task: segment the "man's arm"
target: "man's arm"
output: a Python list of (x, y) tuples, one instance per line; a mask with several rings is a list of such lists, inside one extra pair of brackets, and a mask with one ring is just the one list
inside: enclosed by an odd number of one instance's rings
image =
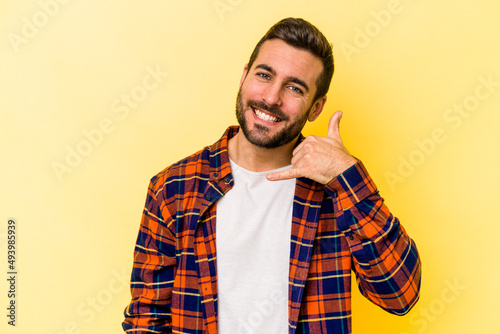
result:
[(149, 186), (147, 197), (134, 253), (134, 261), (131, 280), (131, 288), (132, 300), (125, 310), (125, 319), (122, 326), (125, 331), (135, 334), (140, 333), (171, 333), (171, 295), (174, 278), (176, 261), (175, 256), (175, 236), (167, 226), (167, 222), (163, 218), (160, 206), (161, 202), (157, 195), (153, 179)]
[(374, 303), (395, 314), (405, 314), (418, 301), (421, 275), (421, 265), (416, 247), (396, 218), (390, 213), (372, 180), (361, 163), (351, 156), (345, 148), (340, 137), (339, 124), (342, 114), (339, 110), (330, 118), (327, 137), (309, 136), (293, 150), (292, 168), (285, 171), (267, 175), (268, 179), (272, 181), (293, 178), (306, 177), (325, 185), (326, 190), (334, 200), (337, 226), (346, 235), (353, 259), (354, 268), (361, 292)]
[(345, 235), (353, 257), (353, 263), (358, 285), (362, 294), (374, 303), (393, 314), (402, 315), (408, 312), (417, 301), (419, 297), (421, 273), (421, 265), (417, 249), (414, 242), (407, 234), (397, 218), (390, 213), (376, 187), (360, 161), (340, 175), (325, 187), (326, 191), (334, 198), (334, 204), (337, 226)]

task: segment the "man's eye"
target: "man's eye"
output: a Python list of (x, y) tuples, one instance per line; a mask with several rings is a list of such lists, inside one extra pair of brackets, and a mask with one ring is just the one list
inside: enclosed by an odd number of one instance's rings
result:
[(265, 79), (270, 79), (270, 76), (264, 73), (257, 73), (257, 75)]
[(289, 89), (297, 93), (301, 94), (303, 93), (301, 89), (295, 86), (290, 86)]

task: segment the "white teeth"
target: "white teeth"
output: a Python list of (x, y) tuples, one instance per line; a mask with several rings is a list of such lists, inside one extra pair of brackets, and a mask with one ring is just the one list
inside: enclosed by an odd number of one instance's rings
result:
[(253, 109), (258, 118), (265, 121), (270, 122), (277, 122), (279, 119), (277, 117), (271, 116), (262, 112), (261, 111), (257, 109)]

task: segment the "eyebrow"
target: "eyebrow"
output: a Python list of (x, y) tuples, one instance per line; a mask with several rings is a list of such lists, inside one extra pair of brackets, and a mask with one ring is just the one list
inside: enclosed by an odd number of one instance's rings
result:
[[(304, 87), (304, 88), (308, 93), (309, 89), (309, 88), (307, 84), (302, 80), (296, 77), (290, 76), (286, 78), (287, 81), (295, 83), (300, 85)], [(258, 64), (257, 66), (256, 64), (256, 69), (262, 69), (267, 71), (274, 75), (276, 75), (276, 71), (271, 67), (265, 64)]]

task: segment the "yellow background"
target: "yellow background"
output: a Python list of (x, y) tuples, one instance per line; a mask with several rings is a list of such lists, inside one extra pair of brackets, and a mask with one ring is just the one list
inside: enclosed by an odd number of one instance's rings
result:
[[(7, 271), (6, 238), (8, 218), (15, 218), (18, 228), (17, 327), (7, 326), (8, 287), (5, 277), (0, 281), (0, 333), (121, 333), (122, 311), (129, 301), (128, 283), (132, 262), (132, 254), (149, 179), (164, 167), (217, 140), (228, 124), (235, 124), (234, 105), (241, 72), (256, 42), (273, 23), (286, 16), (302, 17), (316, 24), (334, 44), (336, 69), (324, 114), (304, 132), (325, 135), (329, 117), (337, 108), (345, 111), (340, 130), (350, 152), (363, 160), (389, 205), (419, 246), (423, 264), (423, 282), (420, 301), (407, 317), (398, 317), (387, 314), (353, 291), (353, 333), (500, 333), (499, 307), (500, 291), (498, 196), (500, 77), (500, 45), (499, 2), (490, 0), (472, 1), (377, 0), (371, 1), (258, 1), (252, 0), (154, 1), (2, 0), (0, 7), (0, 222), (2, 278)], [(71, 160), (68, 152), (78, 149), (87, 155)], [(463, 116), (454, 110), (465, 104)], [(93, 133), (93, 144), (85, 136)], [(156, 80), (148, 73), (157, 71)]]

